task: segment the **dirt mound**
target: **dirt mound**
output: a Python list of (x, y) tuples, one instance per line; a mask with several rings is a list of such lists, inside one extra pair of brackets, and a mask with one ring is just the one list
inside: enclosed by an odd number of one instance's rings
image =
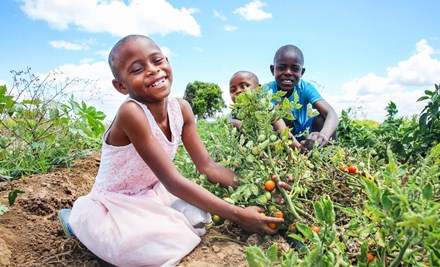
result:
[[(70, 208), (75, 200), (80, 196), (88, 193), (92, 186), (99, 166), (100, 154), (93, 151), (82, 158), (75, 161), (70, 169), (56, 169), (47, 174), (40, 174), (14, 181), (0, 183), (0, 202), (6, 205), (8, 193), (15, 189), (26, 191), (17, 197), (16, 202), (5, 215), (0, 215), (0, 266), (110, 266), (99, 260), (76, 240), (72, 239), (66, 239), (58, 223), (57, 211), (63, 208)], [(226, 266), (247, 266), (243, 245), (263, 242), (257, 237), (248, 235), (233, 225), (226, 223), (220, 226), (210, 226), (207, 233), (194, 251), (182, 260), (179, 267)]]

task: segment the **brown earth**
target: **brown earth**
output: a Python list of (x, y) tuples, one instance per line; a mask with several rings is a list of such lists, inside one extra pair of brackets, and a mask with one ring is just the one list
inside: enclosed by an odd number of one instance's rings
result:
[[(80, 196), (89, 193), (99, 166), (100, 154), (95, 151), (74, 162), (71, 168), (67, 169), (58, 168), (47, 174), (38, 174), (10, 182), (0, 182), (0, 203), (7, 205), (8, 194), (14, 189), (19, 189), (26, 192), (19, 195), (14, 205), (4, 214), (0, 216), (0, 266), (110, 266), (97, 258), (75, 239), (69, 239), (65, 237), (57, 219), (57, 211), (63, 208), (70, 208), (75, 200)], [(247, 234), (233, 225), (226, 222), (220, 226), (211, 225), (207, 226), (208, 230), (201, 243), (186, 257), (180, 263), (178, 267), (226, 266), (248, 266), (245, 257), (244, 245), (255, 244), (266, 247), (275, 240), (280, 244), (284, 239), (275, 237), (270, 241), (263, 241), (260, 236)], [(289, 249), (287, 244), (282, 244), (280, 248)]]

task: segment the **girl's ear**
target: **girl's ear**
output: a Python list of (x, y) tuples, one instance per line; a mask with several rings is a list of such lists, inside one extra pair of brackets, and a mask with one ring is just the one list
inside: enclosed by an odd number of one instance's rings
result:
[(112, 83), (115, 89), (119, 92), (124, 95), (127, 95), (129, 93), (127, 89), (125, 87), (119, 80), (115, 79), (114, 80), (113, 78)]

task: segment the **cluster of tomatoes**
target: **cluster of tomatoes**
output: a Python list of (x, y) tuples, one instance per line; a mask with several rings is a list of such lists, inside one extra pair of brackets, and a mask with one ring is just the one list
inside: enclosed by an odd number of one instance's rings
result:
[(344, 172), (353, 173), (357, 173), (357, 167), (353, 165), (348, 165), (350, 166), (342, 165), (342, 163), (339, 167), (340, 170)]

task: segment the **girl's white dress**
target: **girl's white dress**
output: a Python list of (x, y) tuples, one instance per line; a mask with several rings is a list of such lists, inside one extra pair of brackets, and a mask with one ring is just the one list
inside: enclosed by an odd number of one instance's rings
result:
[[(74, 204), (69, 219), (69, 223), (75, 235), (89, 250), (102, 259), (117, 266), (174, 266), (200, 242), (200, 236), (205, 233), (204, 227), (198, 228), (193, 227), (205, 223), (209, 223), (211, 219), (209, 213), (197, 208), (170, 194), (139, 155), (132, 144), (120, 147), (108, 145), (105, 141), (109, 130), (104, 134), (100, 167), (93, 187), (90, 193), (77, 199)], [(157, 140), (165, 150), (172, 160), (180, 143), (183, 123), (182, 111), (176, 98), (168, 97), (168, 113), (172, 136), (171, 143), (159, 128), (147, 106), (130, 98), (125, 101), (135, 101), (143, 108), (151, 128)]]

